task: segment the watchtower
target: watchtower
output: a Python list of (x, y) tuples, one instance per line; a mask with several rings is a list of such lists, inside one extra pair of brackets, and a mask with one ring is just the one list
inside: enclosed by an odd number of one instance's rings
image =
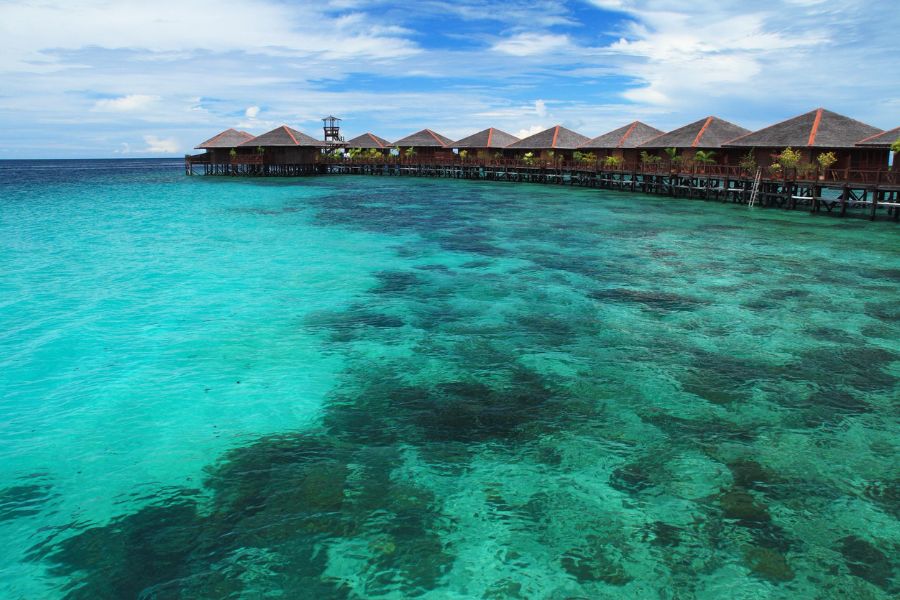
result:
[(330, 116), (323, 118), (324, 141), (343, 142), (344, 140), (340, 133), (340, 128), (339, 123), (341, 119), (333, 116)]

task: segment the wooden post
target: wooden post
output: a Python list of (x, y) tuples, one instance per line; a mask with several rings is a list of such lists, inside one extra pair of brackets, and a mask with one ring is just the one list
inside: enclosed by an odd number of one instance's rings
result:
[(842, 217), (846, 216), (847, 204), (848, 197), (849, 193), (849, 185), (845, 182), (842, 188), (841, 197), (841, 209), (840, 216)]

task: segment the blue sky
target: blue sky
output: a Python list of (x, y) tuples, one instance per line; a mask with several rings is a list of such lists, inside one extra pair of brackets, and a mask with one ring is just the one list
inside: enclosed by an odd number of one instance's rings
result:
[(126, 0), (0, 0), (0, 158), (178, 156), (228, 126), (259, 133), (285, 123), (319, 137), (322, 115), (341, 115), (345, 136), (371, 131), (392, 140), (427, 126), (455, 140), (491, 125), (521, 136), (560, 123), (593, 137), (636, 119), (669, 130), (713, 113), (752, 130), (821, 106), (885, 129), (900, 125), (900, 78), (897, 67), (900, 14), (895, 0), (791, 0), (780, 2), (736, 0), (612, 0), (544, 1), (422, 0), (384, 3), (378, 0), (160, 0), (133, 2)]

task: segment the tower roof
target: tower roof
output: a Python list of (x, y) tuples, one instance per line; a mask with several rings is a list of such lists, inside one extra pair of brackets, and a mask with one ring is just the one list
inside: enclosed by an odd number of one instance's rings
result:
[(651, 139), (639, 146), (645, 148), (664, 148), (668, 147), (683, 148), (719, 148), (726, 142), (751, 132), (749, 130), (714, 116), (709, 116)]
[(731, 140), (725, 145), (737, 147), (773, 147), (852, 148), (861, 140), (879, 134), (881, 130), (864, 123), (822, 108), (819, 108)]

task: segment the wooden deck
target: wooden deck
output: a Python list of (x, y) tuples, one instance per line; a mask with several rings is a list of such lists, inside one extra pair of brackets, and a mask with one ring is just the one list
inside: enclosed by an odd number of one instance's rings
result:
[(235, 160), (226, 164), (210, 163), (202, 160), (203, 155), (185, 158), (186, 174), (195, 175), (195, 170), (207, 175), (262, 176), (357, 175), (431, 177), (565, 185), (670, 196), (674, 197), (835, 214), (840, 216), (855, 215), (874, 219), (880, 216), (900, 221), (900, 171), (843, 169), (806, 173), (788, 172), (775, 177), (761, 176), (755, 198), (752, 192), (755, 174), (734, 166), (720, 165), (697, 165), (687, 168), (672, 169), (669, 165), (628, 165), (624, 168), (610, 170), (598, 165), (560, 162), (536, 164), (510, 159), (484, 161), (462, 160), (433, 160), (387, 156), (381, 159), (350, 160), (328, 157), (314, 163), (301, 165), (267, 164), (261, 160), (253, 161)]

